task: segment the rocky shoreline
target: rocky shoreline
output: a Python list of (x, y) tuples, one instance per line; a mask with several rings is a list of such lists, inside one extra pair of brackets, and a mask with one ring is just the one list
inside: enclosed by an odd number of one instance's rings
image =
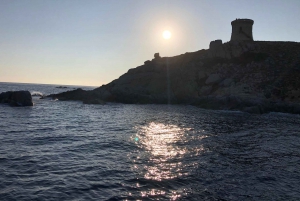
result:
[(210, 109), (218, 109), (239, 110), (251, 113), (284, 112), (296, 114), (300, 114), (300, 43), (292, 42), (235, 41), (222, 44), (212, 44), (210, 49), (180, 55), (172, 57), (165, 57), (161, 58), (157, 52), (154, 59), (145, 61), (143, 65), (130, 69), (124, 75), (108, 84), (90, 91), (79, 89), (58, 94), (52, 94), (48, 97), (56, 98), (60, 100), (79, 100), (85, 102), (102, 104), (105, 102), (116, 102), (132, 104), (188, 104)]
[[(256, 41), (230, 42), (223, 44), (218, 39), (217, 43), (213, 41), (209, 50), (202, 50), (173, 57), (167, 57), (161, 58), (157, 52), (154, 56), (154, 59), (146, 61), (141, 66), (131, 69), (119, 78), (106, 85), (100, 87), (90, 91), (78, 89), (57, 94), (52, 94), (48, 96), (52, 98), (64, 101), (72, 100), (81, 101), (85, 104), (105, 104), (105, 102), (117, 102), (131, 104), (185, 104), (194, 105), (202, 108), (224, 110), (237, 110), (251, 113), (260, 114), (270, 112), (280, 112), (296, 114), (300, 114), (300, 55), (298, 55), (300, 48), (300, 44), (293, 42), (258, 42)], [(5, 92), (0, 94), (0, 102), (9, 104), (13, 106), (33, 106), (31, 94), (27, 91), (19, 91), (17, 92)]]
[[(239, 97), (231, 96), (222, 96), (218, 97), (210, 96), (206, 96), (192, 100), (188, 103), (172, 103), (175, 104), (184, 104), (193, 105), (205, 109), (220, 110), (224, 110), (241, 111), (253, 114), (262, 114), (272, 112), (277, 112), (295, 114), (300, 114), (300, 104), (294, 103), (287, 103), (283, 101), (272, 101), (264, 99), (244, 99)], [(48, 96), (62, 101), (73, 101), (71, 100), (81, 101), (85, 104), (105, 104), (105, 102), (96, 94), (91, 91), (85, 91), (81, 89), (79, 89), (72, 91), (68, 92), (64, 92), (68, 96), (64, 96), (64, 94), (52, 94)], [(135, 95), (135, 99), (128, 99), (130, 98), (117, 99), (120, 101), (108, 101), (111, 102), (116, 102), (128, 104), (167, 104), (167, 100), (163, 98), (159, 99), (146, 99), (143, 97), (139, 97)], [(89, 96), (92, 97), (91, 99), (83, 98), (85, 93), (89, 93)], [(73, 97), (69, 94), (73, 94), (75, 93), (77, 94)], [(79, 98), (75, 97), (82, 96)], [(133, 102), (135, 100), (138, 102)]]

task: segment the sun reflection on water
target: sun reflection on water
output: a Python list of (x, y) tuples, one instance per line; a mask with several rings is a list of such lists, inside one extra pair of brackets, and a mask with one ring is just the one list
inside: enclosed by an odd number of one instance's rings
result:
[[(147, 179), (159, 181), (163, 180), (172, 179), (183, 175), (187, 175), (189, 173), (184, 171), (184, 166), (187, 165), (182, 163), (182, 159), (186, 154), (191, 154), (191, 150), (187, 146), (183, 146), (187, 139), (186, 136), (190, 128), (181, 128), (176, 125), (171, 125), (160, 123), (151, 122), (150, 124), (137, 128), (137, 133), (134, 137), (137, 144), (144, 151), (136, 158), (143, 157), (147, 160), (147, 164), (140, 168), (143, 173), (144, 178)], [(197, 148), (193, 150), (194, 153), (203, 151), (202, 147), (198, 146)], [(133, 167), (138, 168), (136, 165)]]
[(207, 150), (203, 148), (202, 139), (207, 137), (204, 131), (183, 126), (155, 122), (151, 122), (145, 125), (135, 127), (136, 134), (132, 136), (132, 141), (138, 147), (128, 155), (132, 163), (132, 171), (138, 175), (134, 184), (132, 184), (132, 188), (139, 188), (140, 198), (146, 197), (152, 199), (167, 198), (171, 200), (175, 200), (180, 199), (187, 194), (187, 189), (181, 189), (175, 190), (160, 187), (160, 183), (163, 182), (174, 184), (171, 180), (174, 180), (181, 177), (185, 178), (193, 173), (194, 170), (199, 167), (202, 163), (198, 156), (202, 155)]

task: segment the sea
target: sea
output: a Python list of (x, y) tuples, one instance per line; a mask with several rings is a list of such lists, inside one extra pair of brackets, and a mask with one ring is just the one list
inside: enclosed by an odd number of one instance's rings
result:
[(40, 100), (39, 94), (46, 95), (71, 90), (75, 88), (92, 89), (94, 87), (64, 86), (68, 88), (56, 88), (61, 85), (1, 83), (0, 84), (0, 93), (12, 90), (29, 90), (33, 95), (34, 107), (12, 107), (0, 103), (0, 201), (6, 201), (75, 200), (73, 201), (92, 200), (207, 200), (237, 201), (252, 200), (300, 200), (300, 115), (273, 113), (258, 115), (235, 111), (207, 110), (188, 105), (121, 104), (117, 103), (108, 103), (104, 105), (87, 105), (77, 101), (59, 101), (48, 98)]

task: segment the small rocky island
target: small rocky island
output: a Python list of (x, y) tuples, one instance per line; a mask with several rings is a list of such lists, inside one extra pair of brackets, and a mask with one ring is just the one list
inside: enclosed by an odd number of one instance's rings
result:
[(252, 28), (254, 21), (249, 19), (237, 19), (232, 22), (232, 36), (229, 42), (224, 43), (220, 40), (212, 41), (208, 50), (201, 50), (172, 57), (160, 57), (158, 53), (154, 54), (155, 59), (145, 61), (143, 65), (128, 70), (128, 72), (110, 83), (90, 91), (86, 91), (81, 89), (50, 95), (50, 97), (62, 100), (80, 100), (87, 103), (120, 102), (120, 103), (141, 104), (155, 103), (160, 104), (189, 104), (198, 106), (204, 108), (215, 109), (238, 110), (259, 114), (273, 111), (300, 114), (300, 43), (294, 42), (285, 42), (253, 41)]
[(2, 92), (0, 95), (0, 103), (3, 103), (8, 104), (12, 106), (33, 106), (32, 97), (29, 91), (9, 91), (5, 92)]

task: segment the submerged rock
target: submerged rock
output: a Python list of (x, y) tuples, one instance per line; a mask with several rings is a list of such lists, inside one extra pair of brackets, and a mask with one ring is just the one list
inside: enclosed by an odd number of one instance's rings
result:
[(6, 103), (11, 105), (12, 106), (33, 106), (32, 97), (29, 91), (7, 91), (9, 92), (4, 92), (0, 94), (0, 103)]

